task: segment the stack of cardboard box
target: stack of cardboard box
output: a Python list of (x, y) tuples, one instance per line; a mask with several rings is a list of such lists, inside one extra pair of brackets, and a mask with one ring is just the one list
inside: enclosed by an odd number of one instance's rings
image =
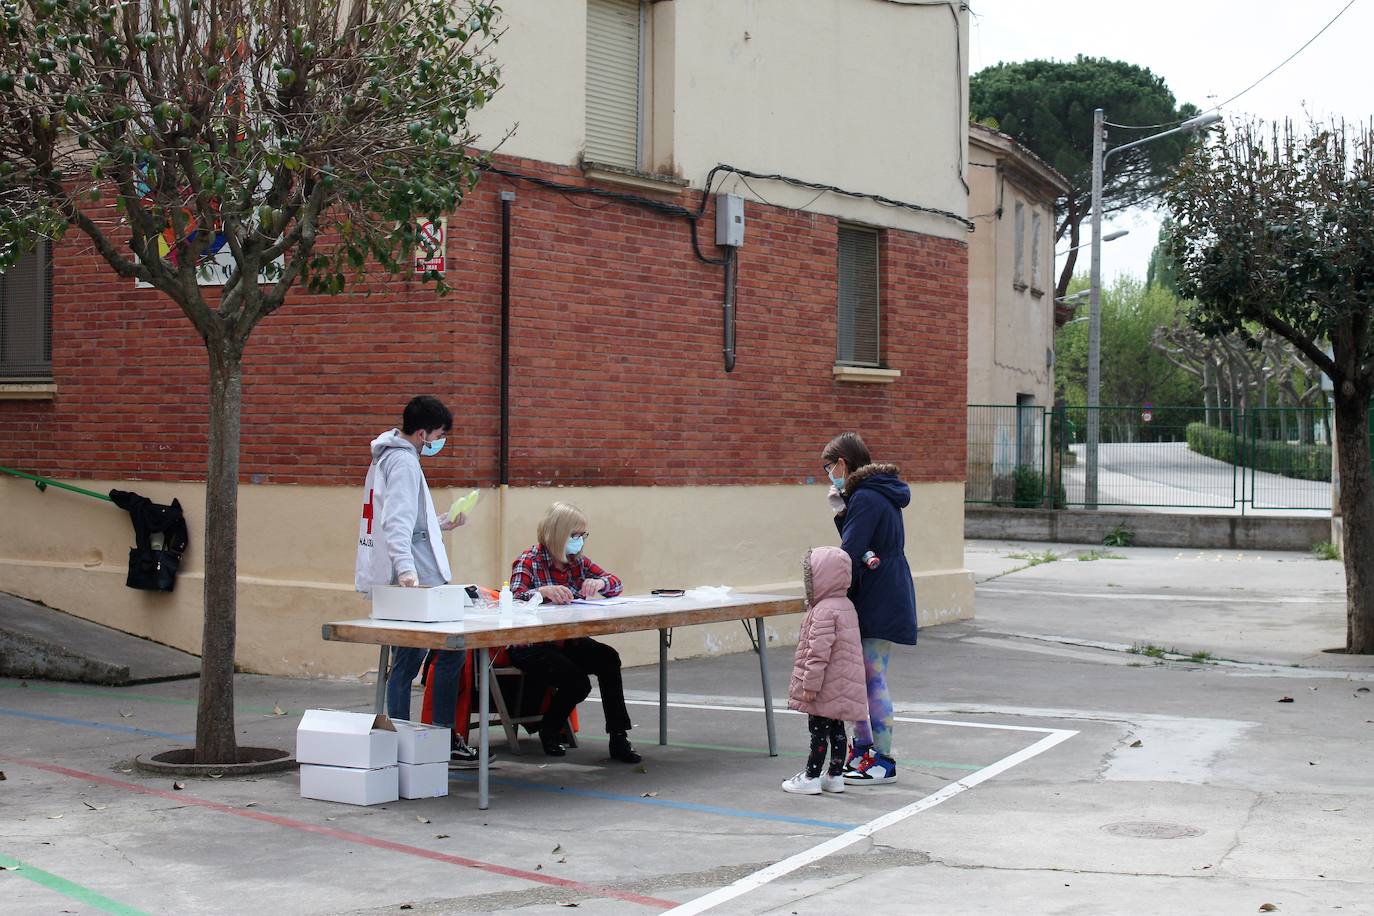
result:
[(448, 795), (448, 764), (450, 756), (451, 732), (450, 728), (394, 719), (398, 737), (399, 796), (408, 799), (442, 797)]
[(399, 792), (398, 735), (396, 728), (386, 716), (333, 710), (306, 710), (298, 728), (296, 757), (300, 767), (300, 784), (302, 797), (360, 805), (373, 805), (397, 800)]

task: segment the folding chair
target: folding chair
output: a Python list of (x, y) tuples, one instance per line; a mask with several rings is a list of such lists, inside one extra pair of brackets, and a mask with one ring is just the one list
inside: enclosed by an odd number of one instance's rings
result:
[[(492, 652), (491, 671), (493, 682), (489, 695), (495, 708), (495, 716), (489, 719), (489, 726), (500, 726), (504, 733), (510, 751), (518, 755), (522, 753), (519, 736), (519, 726), (529, 726), (542, 721), (542, 711), (523, 716), (512, 715), (502, 681), (515, 680), (514, 710), (524, 709), (525, 674), (510, 663), (506, 651), (503, 647)], [(466, 722), (465, 732), (470, 733), (478, 722), (479, 711), (475, 707), (475, 699), (478, 695), (478, 677), (475, 653), (468, 650), (464, 670), (466, 675), (460, 685), (455, 722)], [(422, 665), (422, 682), (425, 687), (421, 721), (432, 722), (432, 686), (429, 677), (434, 656), (431, 650)], [(566, 729), (570, 747), (577, 747), (578, 716), (575, 709), (568, 721)]]

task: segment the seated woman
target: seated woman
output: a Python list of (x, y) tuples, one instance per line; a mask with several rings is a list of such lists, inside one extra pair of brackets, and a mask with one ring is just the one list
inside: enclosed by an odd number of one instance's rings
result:
[[(627, 738), (631, 725), (623, 693), (620, 658), (615, 649), (588, 637), (507, 648), (510, 661), (535, 682), (552, 688), (553, 695), (538, 729), (544, 752), (550, 756), (565, 756), (561, 737), (574, 707), (591, 693), (590, 674), (598, 678), (611, 758), (630, 764), (642, 760)], [(622, 581), (601, 569), (582, 553), (588, 535), (586, 518), (574, 505), (558, 502), (551, 505), (538, 527), (538, 543), (520, 555), (511, 568), (510, 587), (516, 600), (522, 600), (537, 590), (546, 602), (568, 605), (574, 598), (614, 597), (622, 592)]]

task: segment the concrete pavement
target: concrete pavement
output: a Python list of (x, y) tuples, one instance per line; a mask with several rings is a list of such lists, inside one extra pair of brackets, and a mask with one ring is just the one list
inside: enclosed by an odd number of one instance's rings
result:
[[(778, 717), (784, 758), (767, 758), (758, 706), (757, 665), (743, 655), (674, 664), (669, 747), (656, 746), (655, 669), (627, 671), (644, 769), (606, 763), (595, 704), (584, 706), (585, 745), (562, 760), (501, 754), (490, 811), (477, 813), (469, 774), (454, 773), (452, 797), (364, 809), (302, 800), (293, 774), (249, 780), (170, 781), (127, 772), (130, 757), (183, 741), (193, 728), (194, 681), (109, 689), (0, 680), (0, 895), (5, 913), (234, 913), (551, 912), (640, 913), (686, 905), (682, 912), (830, 914), (860, 909), (899, 913), (1254, 913), (1270, 902), (1283, 914), (1374, 912), (1374, 791), (1367, 774), (1374, 739), (1374, 669), (1367, 659), (1324, 654), (1343, 634), (1339, 565), (1292, 554), (1241, 556), (1121, 549), (1122, 560), (1032, 562), (1047, 546), (971, 542), (967, 561), (979, 579), (979, 620), (922, 631), (920, 646), (895, 652), (891, 679), (899, 716), (895, 745), (903, 777), (897, 785), (816, 798), (783, 795), (776, 784), (799, 767), (806, 729), (797, 715)], [(309, 706), (367, 706), (366, 684), (241, 676), (238, 680), (239, 726), (245, 743), (289, 745), (298, 710)], [(774, 696), (785, 694), (791, 649), (770, 650)], [(1235, 663), (1167, 660), (1123, 649), (1198, 651)]]
[[(1099, 445), (1099, 501), (1102, 506), (1129, 506), (1151, 511), (1194, 515), (1200, 508), (1210, 514), (1242, 514), (1238, 501), (1242, 496), (1248, 503), (1244, 514), (1278, 514), (1286, 516), (1330, 516), (1332, 499), (1330, 482), (1301, 480), (1263, 471), (1251, 471), (1190, 451), (1186, 442), (1148, 442), (1144, 443), (1107, 443)], [(1071, 445), (1077, 461), (1063, 468), (1064, 486), (1071, 505), (1083, 504), (1085, 483), (1085, 445)]]

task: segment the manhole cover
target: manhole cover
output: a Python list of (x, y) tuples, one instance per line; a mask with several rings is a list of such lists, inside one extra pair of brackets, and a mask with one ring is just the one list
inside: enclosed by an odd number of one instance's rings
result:
[(1142, 821), (1143, 822), (1122, 822), (1109, 824), (1102, 827), (1103, 831), (1113, 835), (1137, 838), (1164, 839), (1175, 839), (1201, 836), (1205, 831), (1199, 828), (1186, 825), (1170, 823)]

